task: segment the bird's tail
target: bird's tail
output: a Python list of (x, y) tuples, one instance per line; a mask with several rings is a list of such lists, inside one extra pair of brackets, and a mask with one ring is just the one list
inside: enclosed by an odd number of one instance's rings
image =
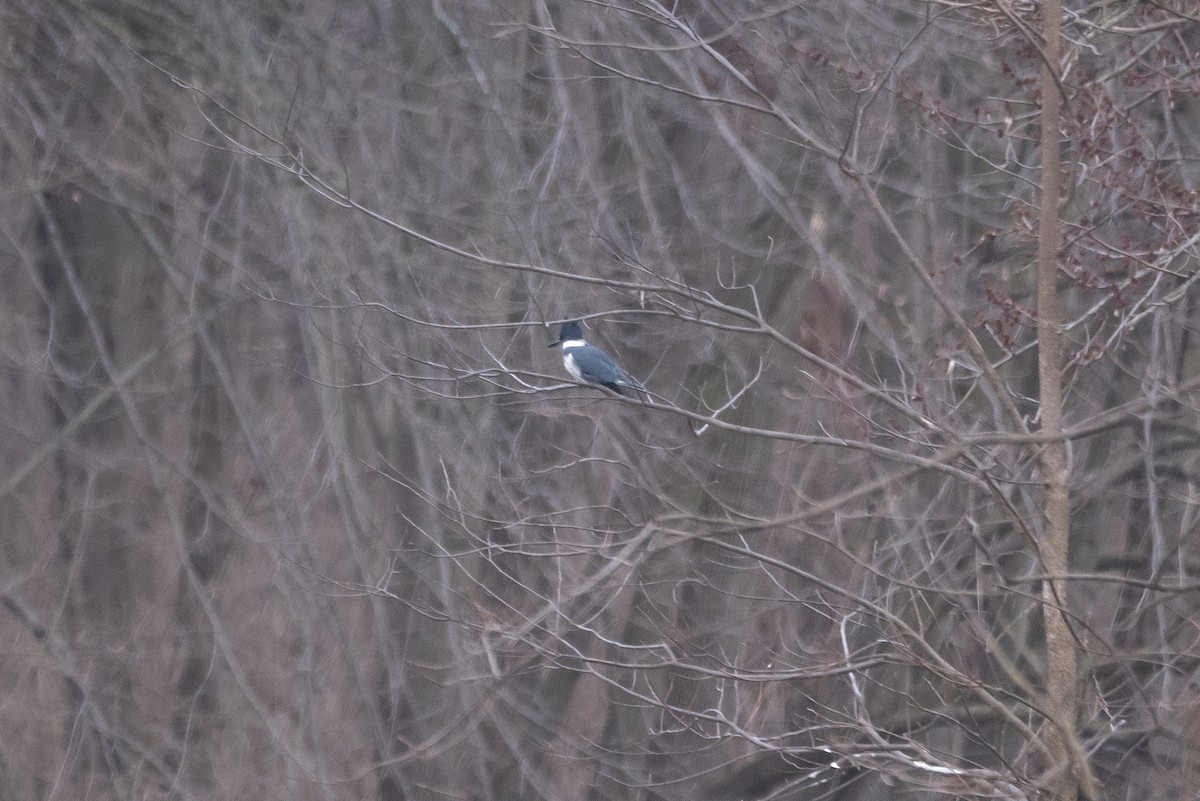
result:
[(630, 377), (630, 381), (631, 385), (639, 394), (644, 403), (652, 406), (656, 405), (651, 395), (642, 383)]

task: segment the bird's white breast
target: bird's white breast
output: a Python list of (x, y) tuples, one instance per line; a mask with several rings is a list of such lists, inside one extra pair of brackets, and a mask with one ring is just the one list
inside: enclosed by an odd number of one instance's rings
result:
[(566, 347), (564, 347), (563, 356), (564, 365), (569, 374), (577, 381), (584, 381), (583, 376), (575, 361), (574, 357)]

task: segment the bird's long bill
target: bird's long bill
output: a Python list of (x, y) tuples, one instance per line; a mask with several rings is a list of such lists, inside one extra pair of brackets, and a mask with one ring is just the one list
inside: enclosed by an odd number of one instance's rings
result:
[(560, 339), (553, 342), (546, 346), (549, 348), (555, 347), (561, 345), (562, 340)]

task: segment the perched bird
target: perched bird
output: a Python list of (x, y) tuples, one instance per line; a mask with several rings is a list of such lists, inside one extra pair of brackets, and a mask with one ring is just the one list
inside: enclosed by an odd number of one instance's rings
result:
[(645, 393), (645, 388), (621, 368), (602, 350), (589, 344), (584, 339), (579, 321), (568, 321), (561, 324), (558, 340), (547, 347), (561, 346), (564, 366), (570, 375), (579, 381), (602, 386), (621, 395), (627, 395), (626, 389), (631, 389)]

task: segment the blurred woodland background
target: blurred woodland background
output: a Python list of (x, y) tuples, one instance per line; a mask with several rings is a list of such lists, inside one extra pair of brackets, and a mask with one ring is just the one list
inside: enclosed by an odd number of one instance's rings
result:
[[(584, 801), (980, 799), (1186, 799), (1200, 794), (1200, 398), (1200, 12), (1193, 1), (651, 0), (0, 1), (0, 487), (0, 799), (432, 799)], [(657, 396), (653, 406), (570, 383), (550, 342), (572, 316)]]

